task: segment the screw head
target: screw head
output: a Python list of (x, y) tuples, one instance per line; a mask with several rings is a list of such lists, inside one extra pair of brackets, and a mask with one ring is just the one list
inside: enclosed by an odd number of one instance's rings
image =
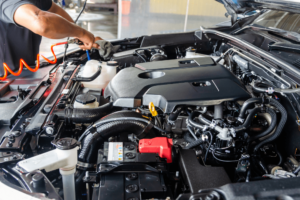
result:
[(137, 154), (129, 152), (124, 155), (129, 159), (133, 159), (137, 156), (135, 155)]
[(127, 193), (133, 193), (138, 191), (139, 189), (138, 185), (134, 184), (133, 184), (126, 186), (126, 188), (125, 189)]
[(52, 135), (54, 133), (54, 129), (51, 127), (47, 127), (46, 130), (45, 130), (48, 135)]
[(138, 176), (137, 173), (130, 173), (126, 175), (126, 180), (128, 180), (128, 181), (137, 179)]

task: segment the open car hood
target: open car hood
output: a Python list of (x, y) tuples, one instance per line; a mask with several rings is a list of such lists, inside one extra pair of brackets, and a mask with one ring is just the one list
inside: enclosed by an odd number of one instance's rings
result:
[(300, 1), (296, 0), (217, 0), (218, 2), (223, 3), (227, 10), (229, 15), (232, 15), (233, 13), (238, 14), (247, 12), (253, 10), (260, 10), (265, 9), (280, 10), (300, 13)]

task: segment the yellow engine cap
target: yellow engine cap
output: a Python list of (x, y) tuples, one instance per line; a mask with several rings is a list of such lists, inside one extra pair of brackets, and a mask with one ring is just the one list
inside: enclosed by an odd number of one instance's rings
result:
[(149, 110), (153, 117), (157, 116), (158, 114), (152, 101), (151, 103), (150, 101), (149, 106)]

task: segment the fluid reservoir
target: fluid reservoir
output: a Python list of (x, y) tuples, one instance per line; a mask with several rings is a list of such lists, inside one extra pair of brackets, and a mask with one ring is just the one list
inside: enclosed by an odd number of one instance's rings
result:
[(118, 62), (116, 61), (100, 62), (96, 60), (89, 60), (91, 61), (87, 61), (86, 65), (82, 68), (79, 74), (82, 77), (90, 77), (96, 73), (101, 66), (101, 72), (99, 76), (94, 80), (90, 82), (82, 82), (82, 83), (84, 87), (89, 89), (101, 91), (103, 89), (105, 89), (108, 84), (111, 80), (116, 74), (116, 70), (118, 66)]
[(93, 95), (86, 93), (87, 94), (83, 94), (76, 96), (74, 104), (74, 108), (97, 108), (99, 105), (98, 101), (97, 103), (97, 98)]

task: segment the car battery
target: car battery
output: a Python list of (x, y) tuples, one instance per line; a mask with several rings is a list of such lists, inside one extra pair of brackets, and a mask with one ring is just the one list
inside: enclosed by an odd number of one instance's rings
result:
[(97, 173), (101, 175), (99, 184), (94, 187), (93, 200), (115, 199), (122, 200), (133, 199), (131, 200), (152, 199), (150, 198), (159, 199), (165, 199), (170, 195), (167, 189), (162, 172), (166, 172), (166, 160), (159, 157), (158, 153), (139, 153), (137, 144), (130, 142), (105, 142), (103, 148), (98, 151), (98, 171)]
[(98, 153), (98, 164), (120, 163), (153, 163), (162, 162), (162, 161), (159, 156), (155, 153), (140, 153), (138, 152), (138, 148), (136, 144), (131, 142), (105, 142), (104, 144), (104, 148), (99, 150)]

